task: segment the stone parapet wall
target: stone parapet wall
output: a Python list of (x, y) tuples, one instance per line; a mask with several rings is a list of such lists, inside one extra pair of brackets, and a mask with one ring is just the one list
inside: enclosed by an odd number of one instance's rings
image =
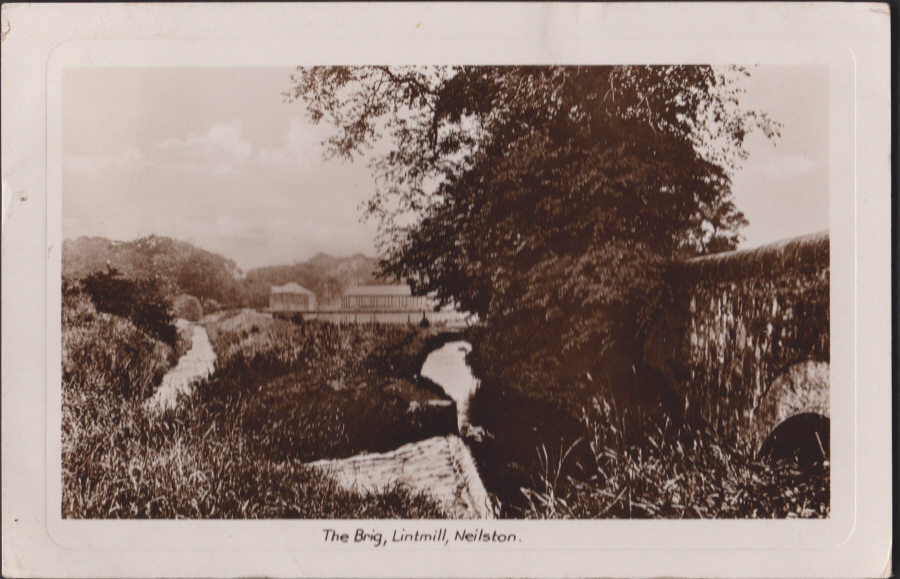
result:
[[(693, 259), (678, 265), (675, 272), (676, 305), (659, 318), (645, 346), (645, 360), (664, 374), (686, 402), (689, 411), (720, 432), (734, 434), (756, 446), (776, 426), (786, 408), (828, 414), (828, 366), (830, 359), (830, 255), (827, 231), (758, 248)], [(782, 377), (790, 374), (798, 376), (814, 375), (814, 379), (785, 381)]]

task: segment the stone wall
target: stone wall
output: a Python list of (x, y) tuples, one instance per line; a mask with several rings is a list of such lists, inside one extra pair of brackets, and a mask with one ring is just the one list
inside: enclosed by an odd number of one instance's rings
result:
[(675, 272), (676, 305), (659, 318), (645, 346), (645, 360), (661, 371), (684, 398), (689, 413), (699, 417), (720, 432), (735, 435), (757, 447), (781, 420), (806, 411), (829, 415), (830, 311), (830, 257), (827, 231), (758, 248), (692, 259), (678, 266)]

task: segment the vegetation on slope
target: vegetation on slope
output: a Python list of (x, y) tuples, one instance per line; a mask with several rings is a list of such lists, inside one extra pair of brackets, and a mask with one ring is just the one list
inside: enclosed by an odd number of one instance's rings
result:
[[(323, 473), (304, 467), (298, 458), (273, 458), (271, 433), (284, 430), (285, 425), (270, 421), (265, 428), (248, 428), (248, 391), (224, 397), (209, 384), (201, 383), (196, 396), (182, 399), (175, 410), (161, 413), (145, 404), (148, 396), (187, 345), (178, 339), (174, 348), (124, 316), (101, 312), (79, 282), (66, 282), (63, 293), (62, 476), (62, 516), (70, 518), (434, 518), (444, 516), (438, 505), (426, 496), (413, 494), (396, 485), (375, 493), (352, 493), (341, 489)], [(331, 416), (322, 418), (351, 422), (354, 416)]]
[(225, 317), (209, 326), (208, 331), (217, 356), (215, 378), (196, 393), (196, 400), (208, 407), (240, 405), (244, 429), (266, 440), (263, 451), (274, 459), (300, 459), (307, 461), (323, 458), (342, 458), (364, 451), (384, 452), (405, 443), (451, 432), (457, 428), (453, 406), (430, 406), (429, 402), (443, 400), (443, 394), (426, 380), (418, 377), (414, 365), (427, 345), (426, 332), (414, 326), (307, 323), (299, 325), (247, 312)]
[(119, 242), (97, 237), (66, 240), (63, 245), (62, 255), (63, 277), (82, 278), (112, 268), (131, 279), (155, 280), (164, 296), (186, 293), (207, 302), (211, 301), (223, 304), (235, 304), (240, 302), (241, 294), (239, 283), (241, 273), (234, 261), (201, 249), (189, 243), (168, 238), (151, 235), (134, 241)]

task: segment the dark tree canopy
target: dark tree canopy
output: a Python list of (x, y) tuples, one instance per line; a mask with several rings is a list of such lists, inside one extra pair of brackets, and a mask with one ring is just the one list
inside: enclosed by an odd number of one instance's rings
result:
[(299, 67), (287, 98), (304, 100), (312, 121), (333, 123), (336, 133), (325, 143), (326, 155), (354, 159), (386, 136), (391, 149), (371, 159), (377, 187), (365, 210), (380, 221), (384, 273), (409, 281), (417, 292), (431, 292), (477, 315), (503, 337), (505, 347), (516, 355), (546, 354), (561, 364), (567, 352), (605, 351), (611, 342), (639, 336), (656, 306), (665, 300), (665, 265), (675, 258), (734, 249), (746, 220), (732, 202), (731, 176), (747, 153), (742, 147), (746, 133), (758, 128), (772, 139), (780, 128), (763, 113), (740, 109), (738, 78), (749, 73), (736, 67), (685, 66), (381, 67)]

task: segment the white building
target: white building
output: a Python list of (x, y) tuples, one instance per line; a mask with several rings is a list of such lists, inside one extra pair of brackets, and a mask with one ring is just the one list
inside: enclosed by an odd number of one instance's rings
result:
[(270, 301), (270, 310), (273, 312), (315, 312), (317, 308), (317, 301), (316, 294), (294, 282), (291, 282), (282, 286), (274, 286), (271, 288)]
[(413, 296), (410, 287), (406, 285), (370, 285), (352, 287), (345, 291), (342, 301), (342, 310), (361, 311), (404, 312), (434, 310), (437, 301), (426, 296)]

